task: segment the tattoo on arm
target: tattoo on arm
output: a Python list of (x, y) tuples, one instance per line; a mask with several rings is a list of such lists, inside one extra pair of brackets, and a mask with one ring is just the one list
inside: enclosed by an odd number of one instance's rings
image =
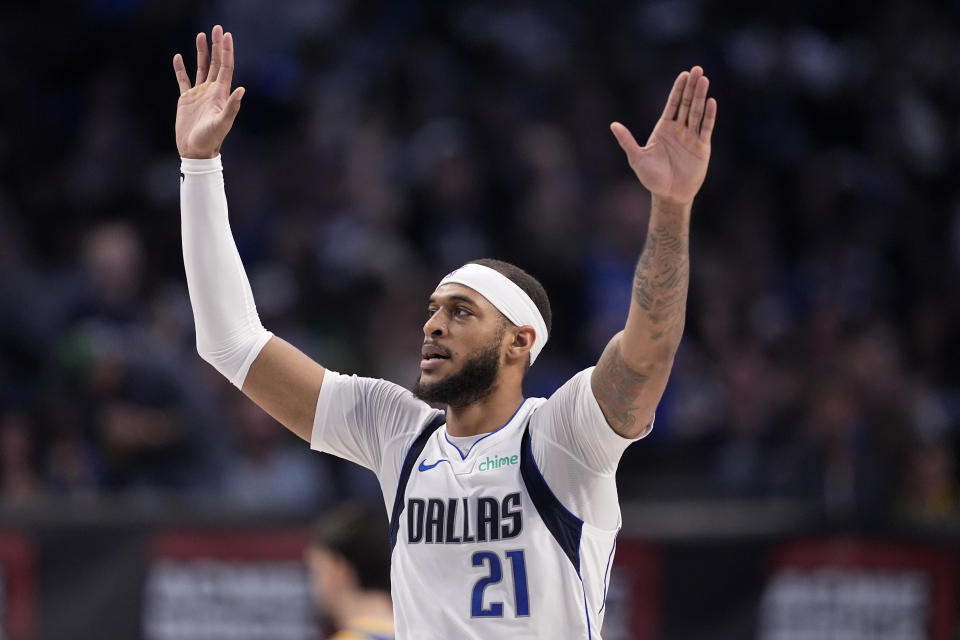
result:
[(679, 225), (665, 224), (651, 228), (635, 272), (633, 298), (640, 307), (647, 312), (647, 322), (650, 328), (650, 338), (656, 342), (665, 336), (672, 336), (679, 341), (684, 325), (689, 274), (689, 257), (686, 230)]
[(639, 410), (634, 403), (641, 390), (648, 381), (650, 377), (632, 369), (624, 360), (621, 353), (619, 336), (611, 340), (598, 362), (591, 379), (594, 394), (610, 426), (621, 435), (639, 435), (630, 433), (636, 426)]

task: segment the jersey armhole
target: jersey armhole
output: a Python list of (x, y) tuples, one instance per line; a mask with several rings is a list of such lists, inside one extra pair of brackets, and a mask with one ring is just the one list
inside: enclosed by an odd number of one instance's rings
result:
[(404, 507), (405, 489), (414, 465), (416, 461), (429, 439), (437, 429), (445, 423), (445, 414), (441, 411), (431, 420), (410, 446), (405, 456), (402, 466), (390, 520), (390, 546), (391, 556), (395, 546), (399, 530), (400, 520)]
[(531, 441), (529, 422), (524, 430), (521, 441), (520, 470), (522, 479), (538, 513), (549, 531), (570, 561), (580, 576), (580, 544), (584, 522), (565, 507), (551, 490), (538, 467), (533, 454)]

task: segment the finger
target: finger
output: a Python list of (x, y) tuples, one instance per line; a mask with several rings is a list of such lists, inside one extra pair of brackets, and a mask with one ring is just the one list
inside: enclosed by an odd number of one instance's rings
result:
[(223, 37), (223, 31), (221, 25), (215, 25), (212, 31), (211, 38), (212, 42), (211, 51), (211, 59), (209, 71), (207, 77), (207, 81), (212, 82), (217, 79), (221, 62), (222, 45)]
[(699, 132), (702, 118), (703, 117), (707, 94), (709, 86), (709, 79), (705, 76), (701, 76), (698, 81), (696, 86), (688, 120), (689, 121), (685, 124), (695, 132)]
[(181, 55), (178, 52), (173, 59), (173, 65), (175, 72), (181, 95), (188, 91), (191, 87), (184, 63)]
[(709, 144), (711, 139), (717, 112), (717, 99), (710, 97), (706, 103), (705, 112), (700, 132), (700, 139), (705, 143)]
[(618, 122), (613, 122), (610, 126), (611, 131), (617, 140), (621, 148), (627, 156), (629, 162), (632, 164), (634, 158), (641, 150), (641, 148), (630, 131), (625, 126)]
[(224, 34), (221, 50), (221, 63), (216, 81), (221, 84), (225, 85), (228, 89), (232, 81), (232, 77), (234, 65), (234, 56), (232, 34), (228, 32)]
[(686, 124), (693, 99), (696, 85), (699, 79), (703, 74), (702, 68), (698, 66), (694, 66), (691, 70), (686, 80), (677, 116), (677, 121), (682, 124)]
[(209, 66), (209, 52), (205, 33), (201, 32), (196, 36), (197, 62), (197, 68), (195, 84), (199, 84), (205, 81), (208, 74)]
[(675, 119), (679, 107), (684, 86), (689, 72), (683, 71), (678, 76), (671, 90), (665, 107), (661, 117), (663, 119), (671, 120)]
[(245, 92), (244, 87), (239, 87), (233, 91), (229, 97), (223, 113), (223, 123), (226, 127), (226, 131), (230, 129), (240, 108), (242, 99)]

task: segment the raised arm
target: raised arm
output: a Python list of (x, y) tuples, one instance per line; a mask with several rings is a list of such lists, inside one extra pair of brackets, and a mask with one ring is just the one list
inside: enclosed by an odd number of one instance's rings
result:
[(684, 328), (689, 272), (688, 248), (691, 205), (705, 178), (711, 150), (710, 142), (717, 109), (715, 98), (707, 99), (709, 82), (699, 65), (677, 76), (664, 110), (645, 146), (641, 147), (626, 127), (615, 121), (611, 129), (639, 180), (652, 194), (652, 203), (647, 238), (635, 272), (631, 304), (625, 328), (611, 339), (600, 358), (591, 378), (593, 391), (610, 426), (622, 436), (632, 438), (642, 435), (650, 428), (655, 409), (664, 391)]
[(250, 287), (230, 230), (219, 152), (238, 112), (244, 91), (242, 86), (231, 92), (234, 52), (232, 36), (217, 25), (211, 33), (212, 47), (208, 55), (205, 33), (198, 34), (196, 41), (198, 62), (195, 82), (192, 86), (180, 54), (174, 57), (173, 64), (180, 91), (175, 127), (177, 147), (181, 157), (181, 214), (184, 263), (196, 327), (198, 353), (268, 413), (304, 440), (310, 441), (314, 413), (325, 369), (289, 344), (273, 336), (261, 325)]

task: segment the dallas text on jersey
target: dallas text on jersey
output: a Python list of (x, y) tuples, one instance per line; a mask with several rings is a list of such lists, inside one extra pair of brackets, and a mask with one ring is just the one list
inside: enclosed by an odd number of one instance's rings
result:
[[(515, 492), (500, 498), (484, 496), (474, 498), (409, 498), (406, 506), (408, 543), (425, 543), (456, 544), (504, 540), (518, 536), (522, 530), (522, 512), (521, 493)], [(457, 526), (457, 519), (461, 520), (461, 526)], [(462, 513), (462, 517), (458, 518), (458, 513)]]

